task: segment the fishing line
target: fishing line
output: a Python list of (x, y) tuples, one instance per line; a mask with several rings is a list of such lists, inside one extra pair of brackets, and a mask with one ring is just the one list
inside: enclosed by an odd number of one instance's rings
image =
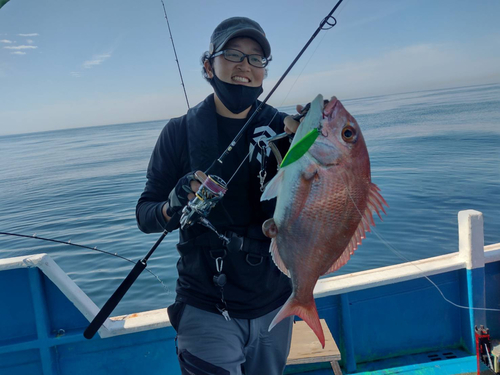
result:
[(235, 176), (243, 164), (248, 158), (250, 154), (250, 152), (248, 152), (245, 157), (236, 170), (229, 180), (228, 180), (227, 184), (228, 186), (231, 181)]
[[(488, 311), (493, 311), (500, 312), (500, 309), (487, 308), (473, 307), (463, 306), (455, 303), (447, 298), (437, 284), (432, 281), (429, 277), (424, 274), (421, 275), (430, 282), (438, 291), (441, 295), (444, 300), (454, 306), (458, 308), (469, 310)], [(401, 259), (409, 263), (423, 273), (426, 272), (419, 267), (403, 255), (397, 250), (387, 241), (378, 233), (374, 226), (372, 226), (371, 230), (379, 239), (384, 245)], [(346, 188), (348, 195), (361, 217), (364, 217), (356, 204), (344, 179), (341, 174), (341, 178)]]
[(321, 22), (319, 26), (283, 74), (278, 81), (253, 113), (247, 120), (244, 126), (240, 130), (233, 140), (219, 158), (215, 160), (212, 164), (204, 173), (208, 175), (216, 163), (223, 164), (223, 161), (231, 151), (239, 140), (245, 133), (252, 121), (262, 109), (269, 99), (280, 85), (312, 42), (321, 31), (324, 30), (325, 25), (333, 26), (328, 21), (333, 18), (333, 14), (344, 0), (339, 0), (326, 17)]
[[(456, 307), (464, 309), (472, 310), (489, 311), (495, 311), (499, 312), (500, 309), (486, 308), (470, 307), (459, 305), (446, 298), (444, 294), (440, 288), (427, 276), (423, 274), (423, 277), (427, 279), (431, 284), (435, 286), (445, 301), (451, 304)], [(399, 257), (407, 262), (412, 263), (412, 265), (422, 272), (425, 272), (415, 264), (403, 255), (382, 237), (375, 228), (372, 228), (374, 234), (378, 237), (380, 241), (384, 244)]]
[[(71, 240), (67, 241), (64, 241), (53, 239), (36, 236), (36, 233), (30, 236), (21, 234), (6, 232), (0, 232), (0, 235), (4, 235), (16, 237), (41, 240), (56, 243), (78, 247), (87, 249), (105, 254), (119, 258), (134, 264), (136, 263), (132, 260), (120, 255), (99, 249), (97, 247), (93, 247), (93, 248), (89, 246), (72, 243)], [(147, 271), (158, 280), (163, 287), (167, 290), (167, 293), (171, 293), (168, 288), (160, 278), (154, 273), (150, 269), (146, 268), (146, 272)]]
[[(316, 53), (318, 49), (321, 45), (323, 41), (326, 36), (325, 32), (314, 50), (300, 72), (288, 91), (285, 97), (281, 102), (280, 107), (284, 105), (283, 104), (288, 97), (298, 80), (302, 75), (305, 69), (308, 65), (312, 58)], [(327, 21), (324, 23), (328, 25), (326, 28), (323, 24), (321, 30), (329, 30), (333, 28), (337, 23), (336, 18), (330, 15), (321, 21), (323, 22), (327, 19), (331, 19), (335, 20), (333, 24)], [(233, 178), (241, 167), (244, 162), (248, 157), (249, 155), (247, 156), (240, 165), (233, 175), (232, 175), (227, 184), (228, 185)], [(269, 126), (277, 115), (278, 112), (277, 109), (274, 115), (267, 125), (269, 128)], [(347, 0), (337, 13), (339, 16), (345, 7), (347, 3)]]
[[(311, 60), (314, 56), (325, 38), (327, 34), (325, 32), (314, 50), (307, 61), (304, 65), (302, 69), (293, 83), (290, 88), (284, 99), (282, 101), (279, 107), (283, 106), (283, 104), (286, 100), (293, 89), (298, 80), (302, 75), (306, 67), (307, 67)], [(341, 13), (344, 9), (348, 1), (347, 0), (339, 10), (337, 14), (338, 15), (342, 14)], [(332, 28), (336, 25), (337, 21), (334, 17), (332, 17), (335, 21), (334, 25), (327, 23), (330, 27), (322, 30), (328, 30)]]
[(321, 39), (313, 52), (310, 56), (306, 63), (300, 72), (291, 86), (285, 97), (282, 101), (279, 107), (283, 106), (283, 104), (286, 100), (290, 94), (298, 80), (301, 76), (314, 55), (321, 44), (323, 40), (326, 36), (326, 32)]

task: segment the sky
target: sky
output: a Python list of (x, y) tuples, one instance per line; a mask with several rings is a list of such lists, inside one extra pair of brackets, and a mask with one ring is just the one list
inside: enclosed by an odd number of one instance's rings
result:
[[(184, 115), (187, 109), (161, 0), (93, 0), (79, 1), (57, 0), (10, 0), (0, 11), (0, 135), (34, 132), (68, 128), (159, 120)], [(319, 93), (344, 99), (500, 82), (500, 0), (344, 0), (336, 12), (337, 25), (331, 30), (321, 32), (270, 99), (269, 104), (279, 106), (308, 103)], [(250, 1), (228, 0), (164, 0), (187, 93), (192, 107), (213, 91), (202, 77), (200, 57), (207, 49), (212, 31), (223, 19), (234, 16), (246, 16), (258, 21), (265, 31), (272, 48), (272, 57), (261, 100), (270, 91), (337, 1), (323, 0), (256, 0)]]

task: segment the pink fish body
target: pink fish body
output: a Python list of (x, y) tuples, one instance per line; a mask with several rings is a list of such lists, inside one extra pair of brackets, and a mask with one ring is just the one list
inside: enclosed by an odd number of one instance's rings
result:
[(303, 319), (316, 334), (324, 348), (325, 341), (312, 292), (319, 277), (334, 271), (345, 265), (374, 223), (372, 212), (385, 211), (382, 205), (387, 204), (371, 180), (369, 156), (361, 130), (356, 121), (334, 96), (323, 110), (323, 100), (320, 94), (312, 103), (308, 114), (299, 127), (291, 148), (308, 132), (321, 124), (321, 133), (306, 153), (296, 161), (282, 168), (265, 189), (261, 201), (277, 196), (277, 204), (274, 216), (263, 224), (263, 233), (272, 238), (270, 251), (278, 268), (292, 279), (293, 291), (291, 296), (271, 323), (269, 330), (287, 316), (296, 315)]

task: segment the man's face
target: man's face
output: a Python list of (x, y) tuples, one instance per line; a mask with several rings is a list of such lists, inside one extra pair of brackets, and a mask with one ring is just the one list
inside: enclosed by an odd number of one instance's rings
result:
[[(213, 63), (213, 68), (217, 76), (221, 81), (232, 84), (245, 85), (251, 87), (257, 87), (261, 86), (265, 75), (265, 68), (258, 68), (253, 66), (248, 63), (248, 59), (246, 57), (241, 63), (228, 61), (221, 55), (214, 58)], [(238, 50), (246, 54), (257, 54), (262, 56), (264, 55), (262, 49), (258, 43), (252, 39), (244, 37), (231, 39), (225, 46), (224, 49), (233, 49)], [(209, 70), (209, 77), (212, 78), (212, 74)]]

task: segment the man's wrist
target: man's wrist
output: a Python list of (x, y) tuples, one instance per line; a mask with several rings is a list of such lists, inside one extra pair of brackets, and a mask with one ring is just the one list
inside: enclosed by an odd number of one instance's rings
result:
[(166, 202), (162, 207), (162, 213), (166, 221), (168, 222), (171, 218), (167, 213), (168, 206), (168, 202)]

